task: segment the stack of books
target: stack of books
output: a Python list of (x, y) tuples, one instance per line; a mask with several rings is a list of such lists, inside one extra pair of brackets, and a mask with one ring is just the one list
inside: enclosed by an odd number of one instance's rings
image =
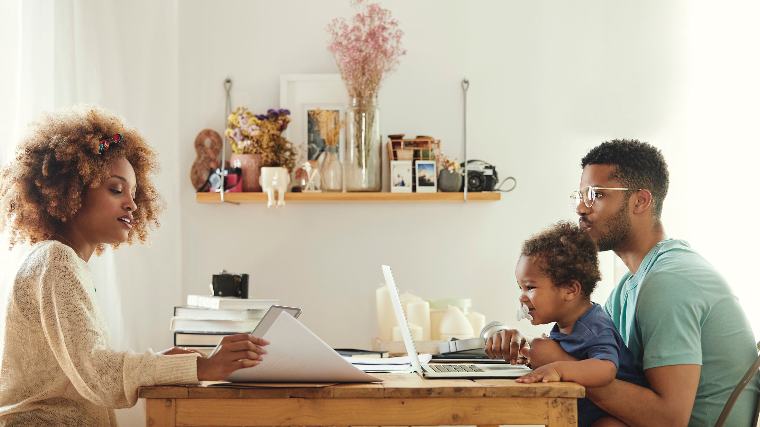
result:
[(274, 299), (244, 299), (228, 297), (219, 297), (203, 295), (188, 295), (186, 305), (174, 307), (174, 315), (171, 320), (171, 330), (174, 335), (174, 346), (191, 348), (204, 352), (208, 352), (218, 345), (224, 336), (240, 333), (249, 333), (254, 329), (270, 306), (279, 303)]

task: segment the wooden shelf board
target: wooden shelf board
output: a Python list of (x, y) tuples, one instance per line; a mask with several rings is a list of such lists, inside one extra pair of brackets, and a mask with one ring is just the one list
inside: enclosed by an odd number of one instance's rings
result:
[[(286, 202), (464, 202), (463, 192), (412, 193), (366, 192), (331, 192), (309, 193), (292, 193), (288, 192), (285, 197)], [(259, 203), (268, 201), (265, 193), (257, 192), (249, 192), (247, 193), (225, 193), (225, 200), (240, 203)], [(468, 192), (468, 201), (496, 201), (501, 200), (501, 192)], [(203, 203), (220, 203), (220, 195), (216, 193), (210, 193), (198, 192), (196, 196), (196, 202)]]

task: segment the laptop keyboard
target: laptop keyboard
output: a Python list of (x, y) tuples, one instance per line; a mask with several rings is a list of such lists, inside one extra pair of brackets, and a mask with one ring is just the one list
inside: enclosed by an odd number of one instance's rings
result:
[(427, 366), (431, 371), (444, 373), (449, 372), (485, 372), (475, 365), (461, 364), (429, 364), (425, 366)]

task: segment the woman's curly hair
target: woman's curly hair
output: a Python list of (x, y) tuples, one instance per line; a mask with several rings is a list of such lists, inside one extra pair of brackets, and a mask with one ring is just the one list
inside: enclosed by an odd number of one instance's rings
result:
[[(141, 243), (147, 240), (149, 226), (159, 226), (158, 215), (163, 204), (149, 176), (157, 170), (155, 153), (136, 130), (127, 128), (119, 118), (102, 110), (90, 107), (79, 107), (46, 115), (31, 125), (30, 130), (17, 147), (14, 160), (0, 172), (0, 231), (8, 229), (11, 248), (16, 243), (33, 243), (50, 238), (61, 231), (62, 226), (80, 210), (86, 189), (98, 187), (109, 177), (110, 164), (113, 160), (124, 157), (129, 161), (135, 172), (137, 184), (135, 202), (138, 208), (133, 212), (134, 224), (128, 235), (128, 243), (132, 243), (136, 237)], [(122, 134), (122, 142), (112, 145), (99, 155), (99, 144), (102, 139), (110, 138), (117, 133)], [(100, 244), (97, 249), (98, 254), (105, 248)]]
[(531, 257), (556, 286), (566, 285), (575, 280), (581, 284), (582, 292), (589, 298), (601, 277), (598, 265), (597, 247), (591, 237), (577, 226), (569, 222), (564, 221), (557, 223), (548, 229), (528, 239), (523, 245), (521, 255)]

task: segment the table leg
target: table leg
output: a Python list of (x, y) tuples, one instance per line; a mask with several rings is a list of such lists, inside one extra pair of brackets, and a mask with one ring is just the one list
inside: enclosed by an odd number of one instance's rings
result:
[(549, 401), (549, 410), (547, 427), (577, 427), (578, 423), (577, 416), (577, 399), (561, 398), (556, 398)]
[(174, 399), (146, 399), (146, 425), (149, 427), (176, 427), (176, 422), (175, 416), (176, 414), (176, 405)]

